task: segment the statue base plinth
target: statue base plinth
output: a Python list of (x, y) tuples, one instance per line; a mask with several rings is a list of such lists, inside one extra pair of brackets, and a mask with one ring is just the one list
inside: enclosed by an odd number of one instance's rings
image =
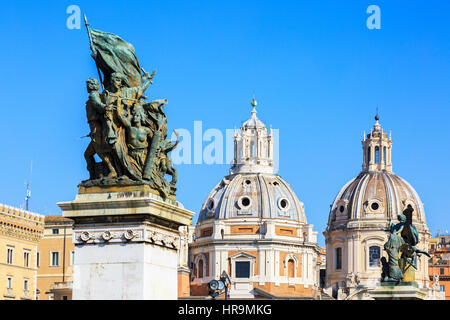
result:
[(416, 282), (403, 282), (385, 281), (387, 282), (382, 282), (374, 289), (369, 292), (371, 296), (376, 300), (424, 300), (427, 294), (426, 290), (420, 289)]
[(183, 208), (181, 204), (172, 199), (163, 199), (152, 191), (148, 186), (142, 186), (122, 186), (102, 188), (98, 187), (80, 187), (79, 192), (74, 201), (58, 203), (63, 212), (63, 216), (74, 220), (73, 239), (75, 246), (73, 293), (73, 300), (97, 299), (101, 300), (118, 299), (177, 299), (178, 293), (178, 252), (180, 241), (179, 226), (191, 225), (191, 219), (194, 213)]

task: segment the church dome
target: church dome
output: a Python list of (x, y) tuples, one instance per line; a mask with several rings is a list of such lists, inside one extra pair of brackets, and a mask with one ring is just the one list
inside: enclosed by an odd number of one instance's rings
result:
[(273, 148), (275, 130), (269, 129), (256, 117), (256, 102), (253, 98), (251, 116), (234, 134), (234, 156), (229, 173), (215, 186), (206, 199), (200, 211), (195, 230), (195, 237), (190, 247), (190, 259), (192, 267), (191, 295), (208, 295), (208, 283), (225, 272), (229, 275), (231, 282), (229, 293), (231, 299), (242, 299), (276, 297), (314, 297), (317, 293), (320, 248), (317, 244), (317, 231), (313, 231), (313, 226), (307, 223), (304, 212), (304, 205), (298, 199), (291, 187), (276, 173)]
[(307, 224), (304, 212), (304, 205), (299, 200), (291, 188), (279, 175), (271, 174), (247, 173), (239, 173), (230, 175), (221, 180), (211, 192), (202, 207), (199, 217), (199, 222), (211, 219), (250, 218), (270, 219), (275, 218), (288, 219)]
[[(330, 207), (328, 225), (324, 233), (326, 245), (327, 257), (325, 289), (335, 297), (342, 299), (363, 299), (366, 293), (378, 286), (389, 257), (384, 248), (389, 236), (389, 227), (392, 223), (397, 224), (399, 215), (409, 206), (413, 207), (412, 221), (418, 232), (419, 238), (418, 248), (426, 251), (428, 247), (429, 231), (426, 225), (424, 207), (418, 194), (410, 184), (392, 171), (392, 142), (391, 135), (384, 132), (376, 116), (376, 122), (368, 135), (364, 134), (362, 142), (363, 152), (363, 158), (362, 169), (359, 175), (345, 184), (340, 190)], [(428, 258), (424, 255), (417, 258), (414, 274), (415, 280), (421, 288), (428, 288)]]
[(362, 172), (355, 178), (350, 181), (339, 191), (330, 208), (328, 228), (332, 230), (334, 225), (341, 225), (341, 223), (350, 220), (364, 219), (389, 221), (397, 219), (397, 215), (401, 213), (409, 204), (414, 208), (413, 217), (415, 222), (426, 224), (423, 204), (414, 188), (405, 180), (392, 172), (391, 152), (392, 146), (392, 142), (391, 137), (384, 133), (378, 121), (378, 115), (373, 129), (366, 137), (365, 133), (362, 143), (364, 152), (363, 159)]
[(363, 171), (358, 176), (347, 183), (339, 192), (331, 206), (329, 221), (329, 225), (349, 220), (364, 219), (397, 220), (397, 214), (401, 213), (409, 204), (414, 208), (413, 218), (417, 222), (426, 223), (423, 205), (417, 193), (411, 185), (405, 180), (391, 172), (383, 171)]
[(292, 189), (280, 176), (274, 173), (273, 146), (273, 135), (272, 128), (268, 133), (265, 125), (256, 116), (256, 100), (252, 100), (251, 118), (244, 122), (240, 130), (235, 132), (234, 139), (234, 157), (229, 175), (223, 178), (210, 193), (202, 207), (198, 222), (214, 219), (247, 218), (271, 219), (276, 218), (293, 220), (297, 222), (306, 223), (303, 203), (299, 201)]

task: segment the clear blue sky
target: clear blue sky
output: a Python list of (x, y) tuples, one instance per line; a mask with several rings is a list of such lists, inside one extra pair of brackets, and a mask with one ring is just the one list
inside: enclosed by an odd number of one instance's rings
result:
[[(2, 3), (0, 14), (2, 49), (0, 53), (1, 67), (2, 123), (0, 127), (0, 202), (16, 206), (24, 203), (26, 181), (33, 161), (31, 210), (43, 214), (61, 214), (56, 202), (73, 200), (77, 191), (77, 184), (88, 177), (83, 155), (89, 139), (79, 139), (89, 132), (85, 117), (85, 78), (97, 76), (85, 29), (69, 30), (66, 26), (66, 7), (76, 3), (86, 13), (93, 28), (114, 33), (133, 44), (141, 64), (148, 71), (157, 69), (158, 73), (148, 94), (151, 99), (168, 98), (169, 130), (183, 127), (192, 131), (194, 120), (203, 120), (203, 128), (233, 129), (249, 117), (252, 92), (256, 94), (260, 119), (280, 130), (280, 173), (305, 204), (307, 219), (319, 233), (319, 245), (325, 245), (322, 234), (326, 226), (330, 204), (341, 187), (360, 172), (362, 159), (361, 138), (372, 127), (375, 110), (379, 106), (382, 128), (393, 131), (393, 171), (410, 182), (424, 201), (429, 228), (433, 232), (449, 230), (450, 163), (450, 48), (449, 1), (229, 1), (27, 1)], [(228, 165), (204, 165), (179, 165), (178, 199), (186, 208), (198, 212), (209, 192), (228, 171)], [(373, 3), (381, 8), (381, 30), (368, 30), (366, 8)]]

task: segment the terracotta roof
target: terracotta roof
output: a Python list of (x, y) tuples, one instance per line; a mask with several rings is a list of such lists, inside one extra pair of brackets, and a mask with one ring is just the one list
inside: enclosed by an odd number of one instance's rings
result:
[(45, 218), (45, 223), (61, 223), (65, 222), (69, 223), (74, 221), (68, 218), (63, 217), (59, 215), (46, 215)]

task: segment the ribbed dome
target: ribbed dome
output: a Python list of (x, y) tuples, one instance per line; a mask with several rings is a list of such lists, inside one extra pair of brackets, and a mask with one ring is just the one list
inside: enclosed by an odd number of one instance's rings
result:
[(298, 221), (302, 223), (307, 223), (304, 213), (304, 205), (298, 199), (290, 187), (279, 175), (271, 174), (237, 174), (227, 176), (212, 190), (202, 207), (199, 217), (198, 222), (211, 219), (254, 218), (278, 218), (294, 220)]
[(417, 193), (409, 183), (400, 177), (391, 172), (381, 171), (363, 171), (355, 178), (350, 181), (340, 190), (333, 203), (330, 210), (328, 228), (335, 223), (340, 223), (347, 220), (364, 219), (396, 220), (398, 215), (410, 204), (414, 209), (413, 220), (417, 222), (426, 223), (423, 205)]

